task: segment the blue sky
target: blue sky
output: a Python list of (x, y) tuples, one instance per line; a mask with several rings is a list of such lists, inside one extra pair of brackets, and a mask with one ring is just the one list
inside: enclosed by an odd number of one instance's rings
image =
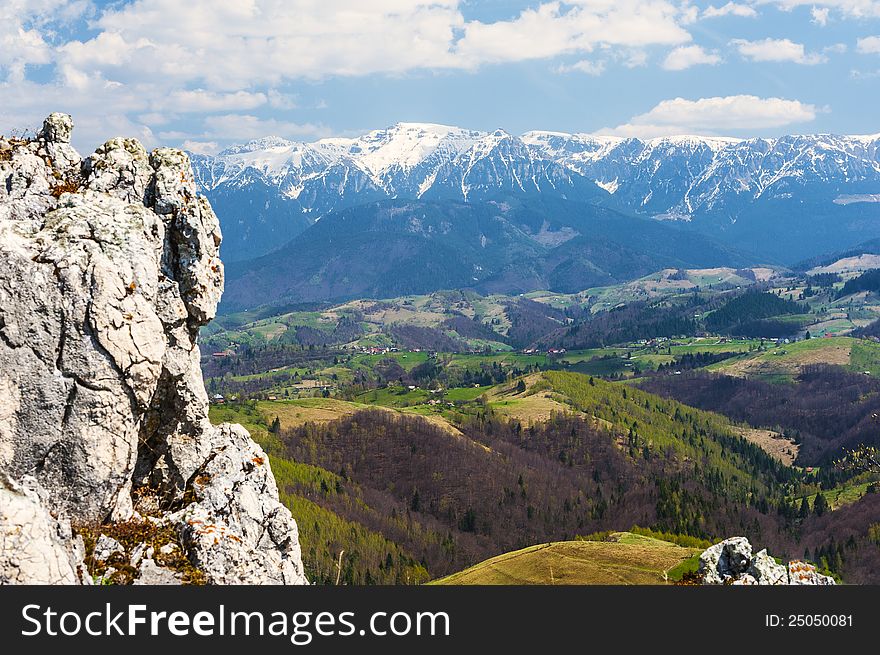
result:
[(700, 2), (657, 0), (586, 0), (530, 2), (501, 0), (247, 0), (220, 3), (203, 0), (137, 0), (132, 2), (87, 0), (0, 0), (0, 131), (36, 126), (49, 111), (69, 111), (77, 124), (75, 145), (87, 151), (114, 134), (137, 136), (150, 145), (181, 145), (207, 153), (227, 144), (271, 134), (302, 140), (360, 133), (402, 121), (447, 123), (486, 131), (500, 127), (514, 133), (535, 129), (647, 137), (678, 133), (761, 136), (789, 133), (879, 133), (880, 125), (880, 0), (751, 0)]

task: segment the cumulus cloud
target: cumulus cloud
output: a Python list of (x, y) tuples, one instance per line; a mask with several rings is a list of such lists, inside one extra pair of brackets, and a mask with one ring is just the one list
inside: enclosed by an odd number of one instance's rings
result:
[(680, 71), (698, 65), (714, 65), (721, 62), (721, 58), (717, 53), (706, 51), (702, 46), (696, 45), (682, 46), (671, 51), (664, 60), (663, 65), (664, 69), (672, 71)]
[(555, 69), (557, 73), (567, 73), (578, 72), (593, 76), (599, 76), (605, 71), (605, 61), (600, 61), (580, 60), (572, 64), (562, 64)]
[(880, 36), (868, 36), (870, 37), (860, 38), (857, 41), (857, 52), (864, 54), (880, 54)]
[(597, 46), (621, 46), (635, 48), (651, 45), (674, 45), (691, 41), (691, 35), (680, 25), (682, 15), (680, 7), (664, 0), (576, 0), (565, 5), (560, 2), (546, 2), (533, 9), (526, 9), (513, 20), (488, 23), (474, 21), (464, 25), (464, 37), (454, 45), (452, 64), (465, 66), (496, 62), (542, 58), (575, 52), (590, 52)]
[(756, 9), (746, 4), (742, 4), (733, 2), (728, 3), (719, 7), (712, 5), (708, 6), (702, 13), (702, 18), (711, 18), (727, 16), (733, 16), (753, 18), (758, 16)]
[(682, 10), (666, 0), (581, 0), (543, 2), (507, 20), (489, 22), (465, 21), (457, 0), (377, 0), (365, 3), (360, 0), (254, 0), (244, 3), (216, 3), (203, 0), (142, 0), (108, 9), (95, 23), (100, 33), (89, 40), (72, 42), (63, 47), (68, 65), (109, 77), (124, 74), (128, 80), (180, 79), (217, 91), (245, 88), (254, 84), (277, 85), (281, 80), (404, 72), (417, 69), (471, 69), (487, 64), (545, 58), (592, 51), (597, 46), (643, 47), (649, 45), (675, 45), (690, 41), (690, 34), (681, 26)]
[(0, 5), (0, 80), (4, 77), (9, 81), (16, 82), (24, 79), (26, 66), (49, 64), (53, 58), (52, 45), (46, 40), (43, 28), (47, 17), (51, 16), (60, 21), (69, 21), (83, 14), (89, 5), (81, 0), (4, 0)]
[[(489, 65), (540, 59), (567, 58), (578, 62), (569, 69), (590, 74), (601, 73), (605, 61), (617, 61), (628, 67), (645, 65), (648, 47), (686, 45), (692, 37), (684, 26), (695, 18), (693, 8), (672, 0), (538, 0), (530, 7), (502, 20), (467, 20), (461, 10), (466, 0), (255, 0), (236, 2), (148, 0), (94, 4), (88, 0), (1, 0), (0, 5), (0, 82), (29, 89), (30, 98), (18, 93), (4, 94), (5, 115), (37, 118), (47, 108), (79, 108), (92, 114), (111, 113), (127, 117), (143, 129), (173, 123), (188, 115), (242, 113), (240, 125), (252, 124), (251, 118), (272, 114), (289, 118), (297, 111), (297, 99), (286, 91), (297, 82), (377, 74), (399, 76), (415, 71), (471, 71)], [(28, 78), (28, 68), (46, 64), (38, 85)], [(79, 17), (79, 29), (72, 32), (57, 27)], [(58, 97), (78, 96), (77, 102), (54, 103)], [(603, 55), (593, 65), (587, 63), (599, 49)], [(140, 107), (131, 108), (133, 98), (140, 98)], [(160, 134), (176, 134), (173, 125)], [(289, 121), (287, 126), (303, 128), (297, 121)], [(192, 139), (202, 138), (201, 132), (193, 130)]]
[(304, 138), (315, 139), (331, 135), (330, 131), (325, 127), (308, 123), (302, 124), (274, 119), (263, 119), (253, 115), (230, 114), (207, 116), (204, 121), (206, 132), (202, 136), (206, 138), (245, 140), (257, 139), (269, 135), (275, 135), (287, 138)]
[(814, 120), (819, 110), (813, 105), (775, 97), (763, 98), (751, 95), (735, 95), (731, 96), (703, 98), (694, 100), (679, 98), (662, 101), (649, 111), (634, 117), (626, 124), (600, 130), (598, 134), (604, 134), (631, 137), (650, 137), (683, 134), (713, 134), (726, 131), (749, 131), (782, 127)]
[(260, 92), (253, 93), (245, 91), (222, 93), (213, 92), (202, 89), (186, 90), (175, 90), (163, 97), (154, 99), (151, 104), (155, 110), (163, 110), (184, 113), (194, 112), (199, 113), (206, 113), (224, 111), (232, 111), (251, 110), (266, 104), (269, 96)]
[(811, 7), (811, 22), (822, 27), (826, 26), (829, 20), (830, 8), (826, 7)]
[(212, 155), (217, 153), (220, 149), (218, 142), (214, 141), (200, 141), (186, 139), (181, 146), (184, 150), (197, 154), (201, 154)]
[[(130, 0), (126, 2), (94, 3), (89, 0), (0, 0), (0, 132), (13, 126), (35, 124), (48, 112), (62, 107), (76, 115), (78, 144), (89, 143), (112, 132), (140, 134), (149, 141), (172, 140), (207, 144), (274, 133), (301, 138), (324, 136), (329, 130), (302, 117), (293, 87), (332, 78), (374, 75), (404, 76), (419, 71), (468, 71), (511, 62), (545, 59), (556, 72), (601, 75), (611, 63), (629, 67), (645, 66), (661, 47), (666, 54), (661, 64), (667, 71), (720, 63), (720, 54), (694, 44), (688, 27), (703, 18), (756, 16), (756, 7), (775, 0), (717, 0), (711, 5), (680, 0), (534, 0), (529, 7), (500, 20), (473, 20), (464, 16), (465, 0), (248, 0), (215, 3), (209, 0)], [(786, 39), (734, 43), (750, 60), (816, 63), (824, 57)], [(870, 16), (880, 0), (775, 1), (783, 10), (803, 5), (845, 16)], [(72, 21), (80, 21), (73, 32), (60, 28)]]
[(743, 39), (735, 39), (731, 41), (731, 45), (735, 46), (742, 56), (754, 62), (790, 62), (805, 65), (813, 65), (822, 63), (828, 59), (819, 53), (807, 53), (804, 45), (785, 38), (781, 39), (766, 38), (761, 40), (751, 41)]

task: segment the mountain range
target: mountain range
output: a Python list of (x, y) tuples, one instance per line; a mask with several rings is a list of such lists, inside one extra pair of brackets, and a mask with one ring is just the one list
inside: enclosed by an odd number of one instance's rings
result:
[[(217, 210), (224, 232), (223, 256), (232, 266), (231, 287), (250, 270), (268, 266), (263, 257), (274, 252), (298, 257), (306, 268), (321, 268), (308, 254), (327, 253), (329, 239), (357, 241), (360, 230), (373, 223), (373, 218), (351, 219), (358, 212), (374, 213), (380, 206), (418, 221), (426, 206), (462, 221), (468, 212), (483, 213), (495, 206), (495, 216), (526, 236), (524, 243), (542, 257), (558, 247), (603, 243), (608, 234), (586, 231), (600, 216), (606, 229), (612, 216), (620, 220), (613, 247), (619, 255), (643, 236), (649, 224), (667, 226), (667, 234), (690, 232), (701, 246), (734, 254), (724, 265), (744, 263), (789, 265), (834, 249), (842, 250), (880, 235), (880, 135), (864, 136), (815, 135), (744, 139), (691, 136), (639, 139), (539, 131), (516, 135), (500, 130), (484, 132), (433, 124), (402, 123), (355, 138), (329, 138), (306, 144), (271, 136), (225, 149), (217, 155), (192, 155), (197, 182)], [(480, 266), (492, 275), (468, 275), (477, 282), (503, 272), (491, 262), (474, 261), (462, 250), (443, 243), (465, 268)], [(492, 236), (470, 224), (467, 248), (485, 251)], [(398, 218), (396, 224), (407, 228), (394, 234), (413, 237), (412, 223)], [(586, 267), (607, 277), (606, 262), (599, 260)], [(653, 253), (692, 263), (682, 252), (657, 252)], [(535, 282), (547, 283), (552, 275), (543, 264)], [(569, 279), (566, 283), (588, 285), (596, 281)], [(321, 297), (324, 291), (307, 292), (303, 295)], [(375, 252), (366, 242), (361, 251)], [(327, 217), (326, 228), (315, 229)]]

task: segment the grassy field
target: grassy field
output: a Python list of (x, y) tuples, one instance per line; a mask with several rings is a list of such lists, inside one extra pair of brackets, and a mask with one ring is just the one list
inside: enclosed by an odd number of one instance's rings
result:
[(800, 446), (790, 439), (775, 431), (748, 427), (734, 427), (734, 431), (747, 440), (759, 446), (766, 452), (787, 466), (792, 466), (799, 452)]
[(261, 401), (257, 403), (257, 407), (270, 423), (276, 415), (284, 428), (292, 428), (309, 422), (324, 423), (369, 407), (369, 405), (359, 403), (343, 401), (330, 398), (311, 398), (286, 401)]
[(860, 371), (880, 371), (880, 344), (848, 337), (823, 337), (777, 346), (765, 351), (749, 354), (711, 365), (706, 369), (734, 376), (756, 378), (771, 382), (790, 382), (801, 373), (804, 367), (813, 364), (833, 364)]
[(615, 541), (571, 541), (542, 544), (497, 556), (460, 572), (430, 583), (444, 585), (640, 585), (666, 583), (670, 570), (681, 566), (698, 554), (698, 549), (686, 548), (667, 542), (630, 533), (618, 533), (612, 536)]
[[(865, 483), (845, 485), (828, 490), (822, 492), (828, 502), (831, 509), (835, 510), (855, 502), (862, 498), (867, 492), (868, 487), (873, 483), (866, 481)], [(815, 501), (817, 494), (806, 496), (811, 507), (812, 507)], [(797, 503), (800, 503), (802, 496), (795, 499)]]
[(821, 337), (789, 344), (782, 344), (764, 351), (748, 354), (711, 365), (707, 369), (729, 375), (756, 378), (771, 382), (791, 382), (807, 366), (813, 364), (830, 364), (842, 366), (854, 372), (866, 372), (872, 375), (880, 375), (880, 345), (871, 341), (849, 337)]
[(553, 413), (573, 411), (571, 407), (555, 399), (551, 393), (541, 392), (535, 394), (518, 396), (510, 394), (501, 394), (494, 396), (488, 396), (490, 407), (502, 416), (519, 421), (526, 425), (547, 421)]
[(376, 409), (386, 411), (397, 411), (422, 415), (425, 419), (452, 434), (458, 436), (462, 433), (441, 415), (431, 411), (419, 411), (420, 407), (396, 409), (375, 404), (345, 401), (329, 398), (310, 398), (282, 401), (259, 401), (256, 406), (268, 423), (278, 416), (282, 428), (292, 428), (309, 422), (320, 423), (329, 422), (365, 409)]
[(531, 365), (547, 365), (550, 361), (546, 355), (540, 354), (526, 354), (511, 352), (483, 354), (453, 354), (448, 356), (448, 367), (476, 368), (483, 364), (492, 364), (497, 363), (503, 367), (513, 366), (524, 367)]
[(851, 347), (850, 356), (850, 369), (856, 372), (868, 372), (872, 375), (876, 376), (880, 376), (880, 344), (871, 341), (861, 340), (855, 340)]
[(371, 368), (381, 361), (387, 359), (393, 359), (403, 368), (408, 371), (412, 370), (417, 365), (425, 363), (429, 357), (428, 352), (410, 352), (392, 352), (374, 355), (364, 354), (355, 355), (352, 359), (350, 363), (352, 367), (363, 366), (367, 368)]
[(560, 363), (570, 370), (587, 375), (600, 376), (618, 376), (629, 377), (640, 371), (650, 371), (657, 370), (658, 366), (671, 364), (678, 357), (689, 354), (708, 353), (748, 353), (760, 347), (760, 340), (748, 339), (724, 339), (717, 337), (680, 339), (656, 345), (631, 344), (623, 346), (574, 351), (567, 353)]

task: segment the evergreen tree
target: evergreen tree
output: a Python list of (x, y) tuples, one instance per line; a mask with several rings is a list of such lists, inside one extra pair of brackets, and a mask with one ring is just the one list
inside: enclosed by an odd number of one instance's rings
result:
[(411, 510), (415, 512), (419, 512), (421, 508), (421, 504), (420, 497), (418, 490), (416, 489), (413, 494), (410, 505)]
[(806, 495), (802, 500), (799, 511), (799, 518), (806, 518), (810, 513), (810, 506)]

